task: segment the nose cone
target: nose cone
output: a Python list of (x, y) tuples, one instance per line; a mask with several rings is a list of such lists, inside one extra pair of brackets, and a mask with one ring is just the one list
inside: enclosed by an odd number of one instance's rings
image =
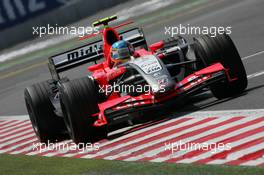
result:
[(152, 85), (152, 90), (154, 95), (158, 95), (163, 94), (167, 92), (172, 90), (173, 89), (175, 85), (174, 81), (172, 81), (166, 76), (160, 78), (156, 81), (157, 83)]

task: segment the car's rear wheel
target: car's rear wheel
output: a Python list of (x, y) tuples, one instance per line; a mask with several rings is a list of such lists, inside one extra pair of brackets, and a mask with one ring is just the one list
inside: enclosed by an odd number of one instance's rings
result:
[(107, 130), (106, 126), (98, 127), (93, 126), (94, 121), (98, 118), (91, 116), (99, 112), (98, 103), (98, 88), (96, 88), (96, 85), (93, 80), (87, 77), (83, 77), (83, 78), (72, 80), (61, 84), (60, 92), (61, 98), (61, 104), (64, 117), (66, 125), (72, 139), (76, 143), (92, 143), (102, 139), (107, 136)]
[(213, 38), (208, 35), (204, 35), (194, 39), (194, 44), (196, 55), (198, 59), (203, 66), (208, 66), (214, 63), (219, 62), (229, 71), (231, 78), (235, 78), (235, 80), (230, 82), (226, 81), (217, 83), (211, 86), (210, 88), (214, 96), (219, 99), (225, 98), (240, 94), (246, 89), (248, 83), (247, 76), (245, 69), (240, 56), (231, 38), (226, 34), (218, 35)]
[(54, 113), (54, 108), (51, 102), (49, 97), (51, 92), (51, 87), (49, 86), (53, 83), (52, 80), (48, 80), (40, 83), (38, 83), (26, 88), (24, 92), (24, 96), (27, 110), (34, 130), (37, 136), (41, 142), (54, 142), (63, 140), (68, 138), (69, 137), (67, 131), (63, 118), (58, 116)]

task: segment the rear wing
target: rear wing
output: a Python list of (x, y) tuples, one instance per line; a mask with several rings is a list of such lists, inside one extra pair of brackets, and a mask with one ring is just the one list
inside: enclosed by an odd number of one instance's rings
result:
[[(51, 75), (53, 79), (58, 80), (60, 79), (59, 73), (76, 67), (87, 63), (94, 62), (96, 65), (96, 61), (97, 61), (104, 58), (102, 47), (103, 44), (101, 39), (96, 41), (95, 41), (74, 49), (55, 55), (49, 58), (49, 62), (48, 64)], [(147, 50), (147, 45), (144, 34), (142, 30), (142, 29), (135, 27), (137, 28), (131, 28), (131, 29), (120, 32), (119, 35), (125, 40), (130, 42), (135, 48), (139, 47), (143, 47)]]

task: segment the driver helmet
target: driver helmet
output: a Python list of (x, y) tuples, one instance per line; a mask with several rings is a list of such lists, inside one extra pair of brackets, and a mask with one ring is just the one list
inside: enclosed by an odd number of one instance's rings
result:
[(114, 63), (124, 63), (130, 60), (132, 55), (134, 54), (134, 49), (132, 45), (132, 44), (127, 41), (123, 40), (121, 40), (116, 42), (112, 45), (111, 50), (111, 56)]

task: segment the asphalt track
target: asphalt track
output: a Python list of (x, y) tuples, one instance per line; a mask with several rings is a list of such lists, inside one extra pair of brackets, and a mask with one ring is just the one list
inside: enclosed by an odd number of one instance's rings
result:
[[(263, 33), (264, 29), (264, 23), (263, 19), (264, 13), (263, 9), (264, 5), (263, 1), (259, 0), (220, 0), (218, 1), (209, 1), (196, 6), (190, 9), (177, 12), (168, 16), (164, 16), (161, 14), (169, 13), (171, 9), (179, 7), (171, 5), (168, 9), (160, 9), (157, 11), (142, 17), (138, 17), (134, 20), (139, 21), (152, 17), (154, 19), (146, 22), (141, 26), (145, 27), (145, 32), (148, 39), (149, 43), (168, 37), (164, 35), (165, 30), (163, 26), (176, 26), (180, 24), (186, 25), (188, 24), (196, 26), (232, 26), (232, 32), (231, 36), (236, 44), (242, 57), (245, 57), (264, 50), (264, 45), (263, 43), (264, 37)], [(39, 58), (13, 67), (1, 72), (1, 77), (6, 77), (0, 79), (0, 116), (7, 115), (21, 115), (26, 114), (23, 98), (23, 91), (25, 87), (37, 82), (50, 78), (47, 67), (43, 62), (46, 58)], [(264, 100), (263, 96), (264, 76), (258, 76), (250, 79), (248, 88), (244, 95), (235, 98), (221, 101), (217, 101), (210, 93), (206, 93), (194, 99), (192, 104), (188, 105), (186, 110), (217, 110), (240, 109), (259, 109), (263, 108)], [(248, 75), (255, 74), (253, 73), (264, 71), (264, 53), (245, 59), (244, 62)], [(105, 15), (104, 13), (113, 13), (117, 11), (115, 8), (103, 13), (92, 18), (93, 20), (97, 17)], [(72, 74), (75, 76), (80, 76), (79, 72), (75, 70)], [(126, 6), (125, 5), (117, 6), (120, 8)]]
[[(207, 92), (190, 99), (190, 103), (186, 104), (184, 108), (178, 109), (181, 111), (205, 111), (202, 118), (197, 117), (197, 114), (191, 114), (190, 119), (186, 116), (181, 119), (174, 119), (167, 123), (162, 123), (146, 129), (141, 129), (137, 131), (142, 134), (146, 137), (150, 137), (154, 140), (142, 140), (142, 145), (146, 146), (145, 142), (149, 141), (153, 146), (147, 145), (145, 152), (149, 151), (144, 157), (140, 156), (144, 149), (141, 145), (135, 145), (138, 150), (133, 150), (132, 146), (122, 144), (122, 148), (115, 148), (120, 154), (110, 151), (114, 148), (106, 146), (102, 151), (105, 157), (98, 155), (95, 151), (94, 156), (86, 156), (91, 157), (124, 160), (143, 160), (180, 162), (185, 163), (196, 162), (195, 155), (204, 155), (202, 163), (210, 162), (215, 163), (240, 164), (253, 165), (259, 164), (263, 165), (263, 131), (263, 125), (262, 121), (264, 114), (263, 110), (264, 102), (264, 59), (264, 46), (263, 41), (264, 23), (263, 19), (264, 13), (264, 2), (261, 0), (230, 0), (208, 1), (204, 0), (200, 5), (199, 3), (190, 9), (176, 11), (181, 5), (172, 5), (165, 9), (160, 9), (150, 14), (135, 18), (135, 20), (141, 22), (149, 42), (154, 42), (169, 36), (164, 35), (164, 26), (174, 26), (190, 24), (196, 26), (232, 26), (232, 32), (231, 36), (237, 46), (243, 60), (249, 79), (249, 85), (245, 93), (237, 97), (220, 101)], [(154, 156), (163, 150), (158, 150), (151, 152), (155, 147), (157, 137), (151, 136), (149, 130), (157, 131), (157, 128), (164, 129), (163, 125), (170, 125), (164, 133), (156, 133), (162, 138), (167, 131), (168, 136), (177, 138), (177, 136), (169, 134), (177, 134), (176, 131), (180, 131), (169, 123), (175, 124), (185, 122), (186, 119), (191, 121), (177, 126), (176, 127), (186, 127), (179, 135), (188, 133), (189, 139), (197, 139), (200, 131), (203, 135), (199, 137), (207, 137), (206, 141), (221, 136), (222, 132), (219, 128), (223, 129), (231, 126), (237, 129), (232, 135), (226, 135), (214, 141), (219, 141), (232, 138), (231, 142), (240, 146), (236, 148), (238, 152), (234, 153), (226, 153), (217, 155), (214, 160), (206, 160), (212, 155), (203, 154), (200, 152), (187, 154), (187, 158), (193, 158), (185, 160), (183, 156), (179, 160), (168, 157), (168, 152), (163, 152), (156, 157)], [(0, 85), (0, 116), (18, 115), (22, 115), (26, 114), (23, 98), (23, 91), (25, 87), (36, 82), (49, 78), (47, 66), (43, 64), (44, 58), (39, 58), (10, 68), (1, 72)], [(10, 121), (2, 120), (0, 125), (4, 127), (0, 135), (0, 146), (5, 146), (5, 141), (9, 140), (11, 145), (16, 144), (16, 139), (20, 138), (7, 132), (19, 132), (19, 128), (15, 131), (11, 131), (18, 126), (25, 127), (20, 130), (32, 135), (25, 135), (25, 139), (20, 143), (22, 147), (26, 149), (26, 153), (31, 154), (25, 146), (31, 144), (35, 141), (31, 130), (23, 130), (29, 126), (28, 120), (23, 122), (14, 120)], [(111, 145), (120, 144), (119, 140), (135, 142), (132, 138), (136, 137), (137, 130), (132, 133), (133, 137), (128, 134), (115, 140), (108, 142), (103, 141), (102, 144)], [(91, 20), (103, 16), (107, 13), (115, 12), (119, 8), (125, 7), (126, 3), (113, 9), (106, 11), (99, 15), (95, 15)], [(218, 135), (209, 135), (206, 127), (215, 127)], [(234, 114), (227, 116), (230, 112), (216, 114), (211, 111), (233, 110)], [(212, 120), (205, 117), (208, 110), (210, 116), (217, 116)], [(254, 162), (250, 162), (252, 156), (258, 158), (259, 163)], [(188, 128), (193, 123), (197, 123), (192, 127), (196, 127), (197, 131), (194, 129), (189, 131)], [(79, 71), (72, 71), (73, 76), (77, 76), (82, 73)], [(250, 154), (254, 154), (244, 158), (242, 152)], [(47, 152), (47, 156), (59, 154), (53, 152)], [(199, 124), (199, 120), (204, 120), (203, 125)], [(230, 159), (223, 159), (232, 154)], [(237, 158), (240, 158), (242, 154), (242, 159), (237, 162)], [(255, 128), (261, 128), (253, 133)], [(130, 153), (136, 153), (130, 158)], [(124, 155), (120, 155), (123, 148)], [(245, 130), (244, 127), (252, 127)], [(256, 155), (254, 151), (260, 151)], [(245, 114), (249, 110), (250, 114)], [(13, 138), (5, 138), (5, 136)], [(246, 134), (243, 132), (250, 132)]]

